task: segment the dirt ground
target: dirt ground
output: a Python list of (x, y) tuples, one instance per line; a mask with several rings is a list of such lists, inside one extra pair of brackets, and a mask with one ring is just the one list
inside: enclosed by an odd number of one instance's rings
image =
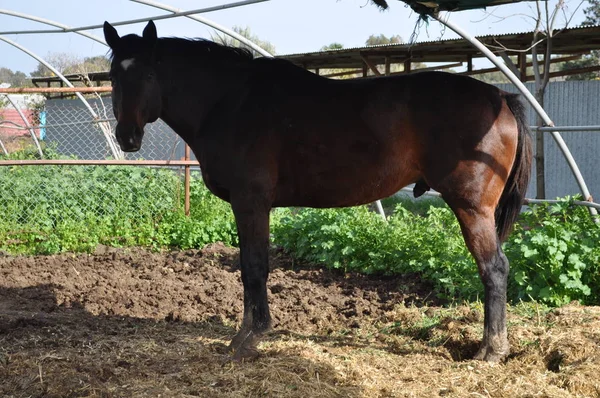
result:
[(237, 250), (216, 244), (199, 251), (153, 253), (138, 249), (100, 248), (94, 255), (71, 255), (15, 257), (0, 255), (0, 397), (461, 397), (600, 397), (600, 308), (572, 305), (549, 311), (532, 304), (509, 308), (509, 333), (513, 352), (504, 363), (493, 365), (469, 360), (476, 350), (482, 331), (482, 303), (442, 306), (428, 288), (412, 276), (381, 278), (341, 274), (297, 263), (277, 250), (271, 252), (272, 272), (269, 280), (270, 300), (274, 329), (259, 346), (263, 355), (249, 364), (228, 362), (227, 345), (240, 321), (242, 297)]

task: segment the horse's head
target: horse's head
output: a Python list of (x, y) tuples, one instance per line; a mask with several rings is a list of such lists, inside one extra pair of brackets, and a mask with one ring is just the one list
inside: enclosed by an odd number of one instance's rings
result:
[(140, 149), (144, 132), (145, 124), (157, 120), (161, 111), (161, 93), (156, 71), (155, 50), (157, 39), (157, 31), (153, 22), (149, 21), (143, 32), (142, 37), (135, 35), (127, 35), (121, 38), (114, 27), (107, 22), (104, 23), (104, 33), (105, 39), (112, 51), (112, 60), (110, 74), (113, 89), (112, 94), (113, 111), (117, 120), (116, 137), (121, 149), (126, 152), (134, 152)]

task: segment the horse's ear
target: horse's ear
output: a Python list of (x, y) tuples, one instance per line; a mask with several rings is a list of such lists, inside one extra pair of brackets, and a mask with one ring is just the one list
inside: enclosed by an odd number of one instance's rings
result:
[(106, 42), (110, 48), (114, 50), (117, 46), (120, 40), (120, 36), (119, 36), (117, 31), (116, 30), (111, 24), (106, 21), (105, 20), (103, 27), (104, 35)]
[(147, 40), (147, 41), (154, 42), (157, 40), (157, 32), (156, 27), (153, 21), (151, 19), (146, 26), (143, 31), (143, 38)]

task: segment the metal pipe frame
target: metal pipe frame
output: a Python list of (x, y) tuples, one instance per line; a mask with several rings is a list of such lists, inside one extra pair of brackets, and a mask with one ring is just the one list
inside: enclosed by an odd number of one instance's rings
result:
[(70, 159), (45, 159), (43, 160), (4, 160), (0, 161), (0, 167), (5, 166), (26, 166), (43, 165), (70, 166), (79, 165), (94, 166), (101, 165), (124, 166), (197, 166), (199, 165), (198, 161), (188, 160), (128, 160), (124, 159), (116, 160), (92, 160)]
[[(479, 50), (512, 82), (531, 105), (547, 126), (553, 127), (554, 123), (545, 111), (525, 86), (513, 72), (496, 56), (484, 45), (477, 39), (446, 18), (444, 19), (435, 13), (432, 17), (445, 26), (449, 28), (466, 40)], [(589, 191), (584, 179), (574, 158), (559, 132), (552, 128), (550, 132), (563, 154), (579, 186), (581, 192), (585, 200), (589, 202), (593, 202), (593, 198)], [(598, 214), (595, 208), (591, 207), (590, 212), (593, 216), (597, 216)]]
[[(563, 203), (563, 201), (559, 200), (539, 199), (525, 198), (525, 205), (531, 204), (556, 203)], [(600, 210), (600, 204), (589, 201), (581, 201), (575, 200), (571, 202), (575, 205), (584, 206)], [(442, 199), (442, 195), (435, 191), (428, 191), (423, 193), (424, 195)], [(401, 191), (412, 194), (413, 192), (413, 188), (408, 188), (406, 187), (401, 189)]]
[[(243, 1), (205, 8), (172, 13), (155, 16), (115, 22), (110, 24), (114, 26), (126, 25), (150, 21), (151, 20), (155, 21), (164, 19), (168, 19), (177, 17), (203, 13), (238, 7), (263, 2), (271, 0), (246, 0)], [(38, 30), (16, 31), (0, 32), (0, 35), (15, 34), (37, 34), (56, 33), (75, 32), (103, 28), (102, 24), (98, 25), (91, 25), (73, 28), (54, 30)]]
[[(224, 33), (247, 45), (265, 57), (274, 57), (270, 53), (250, 40), (240, 35), (234, 31), (212, 21), (206, 18), (195, 15), (186, 15), (186, 17), (211, 27)], [(182, 10), (164, 4), (149, 0), (129, 0), (131, 1), (152, 7), (157, 8), (174, 13), (180, 13)]]
[[(148, 20), (152, 19), (154, 20), (185, 16), (217, 29), (247, 45), (264, 56), (272, 58), (271, 54), (254, 43), (233, 31), (228, 29), (205, 18), (189, 15), (201, 12), (206, 12), (229, 8), (237, 7), (243, 5), (267, 1), (270, 0), (248, 0), (236, 3), (232, 3), (200, 10), (182, 11), (156, 2), (139, 0), (137, 2), (157, 8), (161, 8), (172, 12), (172, 14), (145, 19)], [(81, 32), (85, 28), (73, 28), (58, 22), (35, 16), (8, 10), (0, 9), (0, 14), (8, 15), (62, 28), (54, 32), (73, 32), (95, 41), (106, 46), (106, 42), (102, 39), (89, 33)], [(31, 56), (47, 67), (66, 83), (69, 87), (74, 89), (74, 86), (61, 74), (38, 56), (9, 40), (0, 36), (0, 39), (10, 44)], [(123, 158), (123, 154), (117, 147), (109, 132), (102, 130), (110, 149), (115, 159)], [(81, 92), (75, 92), (75, 94), (81, 100), (92, 115), (95, 120), (100, 118), (81, 94)], [(115, 23), (112, 25), (120, 25), (142, 20), (135, 20), (133, 21), (124, 21)], [(41, 33), (41, 31), (28, 31), (20, 33)]]
[(35, 134), (35, 131), (21, 110), (7, 94), (4, 94), (5, 97), (10, 103), (17, 112), (25, 125), (27, 130), (29, 131), (32, 138), (40, 156), (40, 158), (43, 158), (43, 152), (40, 145), (38, 140)]
[[(52, 71), (57, 76), (69, 87), (73, 88), (74, 87), (71, 82), (62, 75), (59, 71), (46, 61), (31, 51), (15, 42), (0, 35), (0, 40), (5, 42), (13, 46), (32, 57)], [(114, 142), (107, 132), (103, 130), (103, 134), (104, 134), (110, 149), (113, 155), (116, 159), (122, 158), (121, 151), (116, 146)], [(84, 104), (91, 114), (94, 119), (98, 119), (99, 117), (88, 102), (79, 91), (74, 93)]]
[(561, 127), (556, 126), (550, 127), (530, 126), (531, 131), (532, 130), (546, 132), (560, 131), (565, 132), (600, 132), (600, 126), (559, 126)]
[[(58, 22), (35, 16), (28, 14), (21, 13), (9, 10), (0, 9), (0, 14), (8, 15), (33, 21), (41, 23), (52, 26), (58, 27), (62, 29), (61, 31), (66, 31), (72, 28), (72, 27), (62, 24)], [(106, 46), (107, 46), (106, 42), (101, 38), (91, 34), (77, 31), (73, 33), (75, 33), (95, 41)]]

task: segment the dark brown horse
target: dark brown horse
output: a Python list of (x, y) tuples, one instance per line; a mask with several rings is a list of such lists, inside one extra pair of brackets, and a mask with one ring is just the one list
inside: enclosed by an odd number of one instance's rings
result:
[(243, 326), (230, 343), (235, 360), (256, 356), (256, 342), (271, 325), (266, 286), (268, 272), (269, 212), (274, 206), (337, 207), (364, 204), (388, 196), (410, 183), (418, 182), (418, 192), (431, 188), (438, 190), (458, 218), (468, 248), (476, 260), (485, 289), (485, 313), (483, 342), (475, 358), (497, 362), (509, 353), (505, 316), (507, 278), (509, 266), (500, 244), (509, 233), (521, 207), (530, 174), (531, 144), (525, 123), (523, 107), (518, 98), (495, 87), (467, 77), (435, 72), (383, 78), (338, 81), (319, 77), (281, 59), (254, 58), (245, 50), (226, 47), (209, 41), (158, 37), (154, 23), (149, 22), (142, 35), (119, 36), (113, 26), (105, 22), (104, 35), (112, 51), (111, 75), (117, 140), (124, 151), (140, 150), (145, 124), (161, 118), (190, 145), (199, 160), (205, 183), (214, 194), (231, 204), (238, 228), (244, 298)]

